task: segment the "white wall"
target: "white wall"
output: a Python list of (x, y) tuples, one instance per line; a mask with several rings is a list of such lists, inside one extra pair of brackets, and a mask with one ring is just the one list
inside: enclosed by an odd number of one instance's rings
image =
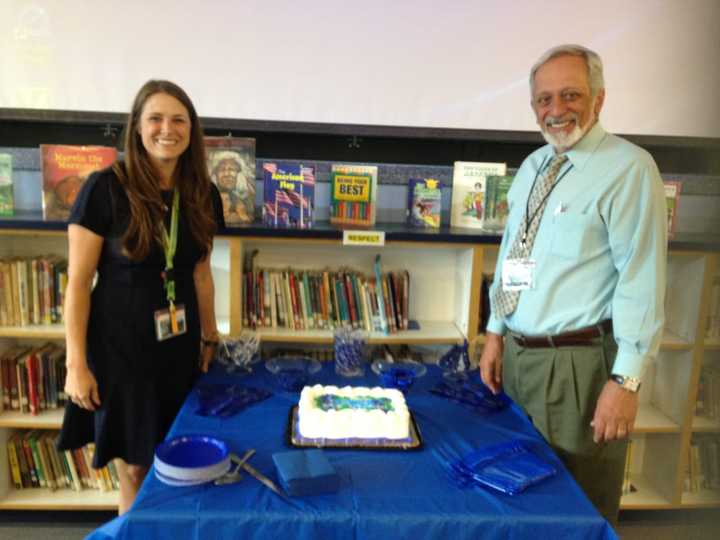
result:
[(608, 94), (602, 123), (616, 133), (718, 137), (720, 113), (720, 0), (364, 0), (356, 3), (339, 0), (151, 0), (0, 0), (0, 107), (126, 112), (138, 87), (149, 78), (168, 78), (181, 84), (192, 97), (201, 116), (276, 120), (510, 130), (536, 130), (529, 106), (527, 71), (544, 49), (565, 42), (577, 42), (599, 51), (605, 62)]

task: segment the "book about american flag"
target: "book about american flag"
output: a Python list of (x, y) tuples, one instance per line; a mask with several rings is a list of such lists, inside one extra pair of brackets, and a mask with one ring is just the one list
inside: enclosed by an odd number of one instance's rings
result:
[(91, 173), (109, 166), (116, 160), (117, 150), (111, 147), (97, 146), (51, 145), (40, 145), (42, 167), (43, 189), (42, 196), (43, 218), (49, 220), (66, 221), (80, 189)]
[(314, 206), (315, 178), (315, 167), (301, 164), (266, 162), (262, 166), (263, 182), (263, 199), (262, 216), (263, 224), (273, 227), (306, 229), (312, 227)]
[(225, 224), (230, 227), (253, 222), (255, 215), (256, 179), (255, 181), (256, 161), (255, 154), (256, 142), (254, 138), (229, 137), (204, 137), (206, 147), (208, 172), (212, 181), (218, 188), (222, 199)]
[(330, 222), (334, 224), (365, 226), (371, 226), (375, 224), (377, 191), (378, 167), (374, 166), (341, 164), (333, 164), (331, 168), (331, 185)]
[(484, 228), (485, 223), (485, 212), (484, 203), (487, 177), (491, 175), (502, 176), (506, 175), (507, 168), (505, 163), (471, 162), (454, 162), (451, 210), (451, 227)]

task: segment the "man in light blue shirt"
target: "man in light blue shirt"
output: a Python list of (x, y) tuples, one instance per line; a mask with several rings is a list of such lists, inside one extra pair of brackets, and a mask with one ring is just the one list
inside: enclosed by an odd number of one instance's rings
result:
[[(605, 97), (602, 63), (597, 54), (583, 47), (573, 45), (551, 48), (532, 68), (530, 78), (533, 111), (548, 144), (531, 154), (521, 165), (508, 196), (510, 212), (490, 293), (492, 309), (480, 365), (482, 380), (496, 393), (503, 388), (524, 409), (599, 510), (614, 523), (619, 507), (627, 439), (634, 427), (643, 366), (657, 354), (663, 326), (666, 261), (666, 211), (663, 186), (656, 164), (646, 151), (604, 130), (598, 120)], [(550, 162), (559, 164), (558, 172), (550, 172)]]

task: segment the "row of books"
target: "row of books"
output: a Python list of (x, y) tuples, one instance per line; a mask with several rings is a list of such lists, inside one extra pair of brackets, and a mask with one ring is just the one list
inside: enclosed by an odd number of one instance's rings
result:
[(717, 339), (720, 338), (720, 275), (714, 276), (713, 280), (709, 302), (709, 306), (706, 324), (706, 332), (705, 337), (713, 339)]
[[(93, 172), (109, 166), (117, 159), (117, 150), (112, 147), (40, 144), (42, 171), (42, 195), (43, 215), (45, 220), (66, 220), (82, 185)], [(232, 137), (205, 137), (208, 173), (220, 191), (226, 224), (232, 226), (255, 221), (255, 139)], [(313, 222), (316, 170), (315, 165), (284, 162), (264, 162), (262, 169), (263, 189), (262, 222), (268, 226), (310, 228)], [(486, 185), (486, 176), (506, 174), (505, 163), (456, 162), (454, 166), (452, 226), (481, 228), (485, 226), (502, 227), (507, 205), (504, 201), (512, 178), (508, 177)], [(378, 188), (378, 167), (358, 164), (332, 164), (331, 171), (330, 222), (339, 225), (370, 226), (375, 225)], [(410, 178), (408, 185), (407, 221), (412, 226), (436, 228), (440, 227), (442, 203), (442, 183), (434, 179)], [(0, 154), (0, 215), (13, 215), (12, 154)]]
[(244, 326), (251, 328), (267, 327), (272, 328), (283, 327), (297, 330), (320, 329), (331, 329), (344, 326), (379, 332), (390, 333), (408, 329), (410, 323), (408, 315), (410, 277), (407, 271), (381, 273), (370, 277), (352, 270), (296, 271), (288, 268), (283, 270), (271, 269), (256, 269), (245, 272), (244, 297), (242, 317)]
[(684, 478), (684, 491), (692, 493), (696, 493), (703, 490), (716, 490), (720, 489), (720, 437), (713, 435), (705, 436), (694, 436), (689, 447), (689, 454), (687, 460), (687, 465)]
[[(453, 165), (453, 181), (450, 226), (491, 230), (503, 230), (508, 212), (507, 195), (513, 180), (505, 163), (456, 161)], [(221, 193), (226, 225), (233, 226), (253, 222), (255, 218), (255, 196), (256, 144), (253, 138), (227, 137), (205, 137), (208, 174)], [(43, 216), (49, 220), (66, 220), (81, 186), (92, 172), (109, 166), (118, 158), (116, 149), (109, 147), (41, 144)], [(315, 202), (316, 165), (284, 162), (264, 162), (262, 169), (263, 189), (262, 222), (268, 226), (306, 228), (312, 227)], [(337, 225), (371, 226), (375, 224), (378, 192), (378, 166), (339, 163), (331, 165), (330, 222)], [(441, 221), (443, 183), (431, 178), (408, 178), (407, 224), (418, 227), (439, 228)], [(13, 214), (12, 154), (0, 154), (0, 216)], [(671, 238), (675, 232), (681, 187), (681, 181), (669, 180), (665, 184), (668, 218), (668, 233)]]
[(64, 389), (66, 371), (65, 364), (65, 351), (63, 347), (52, 343), (48, 343), (39, 347), (14, 346), (3, 352), (0, 358), (0, 387), (2, 391), (2, 409), (38, 415), (42, 410), (55, 409), (65, 405), (67, 399)]
[(720, 421), (720, 367), (712, 365), (704, 365), (701, 370), (697, 393), (695, 415), (702, 416), (711, 419)]
[(0, 326), (19, 326), (58, 323), (62, 321), (62, 310), (64, 295), (67, 284), (67, 260), (57, 255), (47, 257), (24, 257), (0, 259)]
[(103, 469), (93, 469), (91, 465), (94, 452), (94, 444), (91, 443), (80, 449), (60, 451), (56, 448), (58, 431), (29, 430), (16, 432), (7, 440), (7, 452), (11, 479), (16, 489), (45, 488), (52, 490), (68, 488), (77, 491), (85, 489), (95, 489), (106, 491), (119, 489), (119, 481), (116, 469), (112, 461)]

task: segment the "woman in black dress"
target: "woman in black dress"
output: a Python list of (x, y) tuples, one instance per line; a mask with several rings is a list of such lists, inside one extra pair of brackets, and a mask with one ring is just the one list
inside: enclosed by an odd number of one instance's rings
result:
[(119, 514), (130, 508), (152, 461), (155, 446), (162, 441), (200, 371), (206, 371), (218, 340), (214, 310), (214, 285), (209, 264), (214, 232), (223, 225), (221, 197), (207, 174), (202, 128), (193, 105), (181, 87), (166, 81), (149, 81), (139, 90), (129, 116), (125, 134), (125, 160), (90, 176), (79, 194), (69, 220), (69, 265), (65, 307), (67, 354), (67, 375), (65, 387), (69, 400), (58, 445), (60, 449), (79, 448), (90, 442), (95, 442), (94, 468), (101, 468), (114, 458), (120, 482)]

